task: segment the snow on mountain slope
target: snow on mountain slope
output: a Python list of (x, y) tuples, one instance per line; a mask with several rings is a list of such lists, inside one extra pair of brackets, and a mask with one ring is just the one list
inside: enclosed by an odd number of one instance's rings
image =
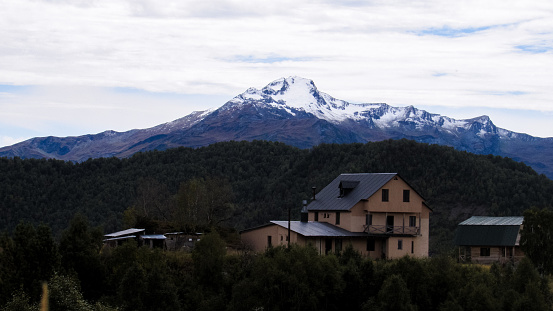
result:
[(412, 128), (421, 130), (425, 128), (438, 128), (442, 131), (454, 134), (478, 128), (478, 135), (497, 134), (502, 138), (514, 138), (517, 134), (510, 131), (496, 128), (487, 116), (464, 120), (458, 120), (437, 114), (429, 113), (411, 106), (403, 107), (393, 107), (383, 103), (374, 103), (356, 104), (337, 99), (325, 93), (319, 91), (312, 80), (293, 76), (287, 78), (283, 78), (273, 81), (262, 89), (250, 88), (227, 103), (223, 109), (228, 109), (246, 104), (254, 104), (284, 110), (294, 117), (300, 111), (311, 114), (320, 119), (336, 124), (352, 121), (356, 122), (365, 121), (377, 128), (384, 129), (397, 128), (409, 124)]

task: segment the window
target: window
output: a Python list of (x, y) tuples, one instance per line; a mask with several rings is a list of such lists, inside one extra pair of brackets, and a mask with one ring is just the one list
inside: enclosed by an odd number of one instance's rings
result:
[(403, 202), (410, 202), (410, 190), (403, 190)]
[(340, 224), (340, 212), (336, 212), (336, 220), (335, 224), (338, 225)]
[(342, 239), (339, 239), (339, 238), (335, 240), (335, 251), (336, 253), (340, 253), (342, 249)]
[(403, 248), (403, 242), (400, 238), (400, 240), (398, 240), (398, 250), (402, 250)]
[(388, 202), (389, 200), (389, 189), (382, 189), (382, 202)]
[(272, 247), (272, 236), (267, 236), (267, 245), (268, 247)]
[(373, 239), (368, 239), (367, 242), (367, 251), (375, 251), (375, 240)]
[(314, 215), (314, 221), (319, 221), (318, 212), (315, 212)]
[(490, 255), (490, 249), (489, 247), (487, 248), (481, 248), (480, 251), (480, 256), (485, 257), (489, 257)]
[(283, 237), (284, 236), (280, 235), (280, 241), (283, 241)]
[(411, 252), (413, 255), (414, 251), (414, 241), (411, 241)]
[(367, 214), (366, 217), (366, 225), (372, 225), (372, 214)]
[(412, 227), (416, 227), (416, 216), (409, 216), (409, 226)]

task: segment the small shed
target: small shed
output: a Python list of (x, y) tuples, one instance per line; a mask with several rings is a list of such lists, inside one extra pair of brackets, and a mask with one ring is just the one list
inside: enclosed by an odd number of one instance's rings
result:
[(174, 232), (164, 234), (167, 238), (165, 241), (165, 245), (167, 250), (189, 250), (193, 248), (196, 242), (200, 241), (202, 233), (193, 233)]
[(455, 242), (459, 249), (459, 260), (463, 262), (468, 261), (479, 263), (488, 264), (495, 262), (515, 262), (521, 259), (524, 255), (520, 248), (520, 233), (522, 228), (523, 220), (522, 216), (501, 217), (473, 216), (459, 224), (456, 233)]

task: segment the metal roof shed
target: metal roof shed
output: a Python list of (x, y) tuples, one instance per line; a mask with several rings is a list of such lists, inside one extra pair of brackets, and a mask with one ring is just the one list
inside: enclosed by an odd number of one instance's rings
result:
[(455, 241), (456, 245), (463, 246), (516, 246), (519, 242), (519, 232), (523, 221), (523, 217), (496, 217), (474, 216), (459, 224), (456, 234)]

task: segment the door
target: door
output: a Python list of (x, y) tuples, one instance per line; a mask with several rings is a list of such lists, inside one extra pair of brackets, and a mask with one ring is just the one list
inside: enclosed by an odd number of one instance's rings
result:
[(332, 239), (328, 238), (326, 239), (325, 240), (325, 254), (329, 254), (332, 250)]
[(387, 226), (387, 233), (393, 233), (394, 225), (394, 216), (389, 216), (391, 215), (387, 216), (386, 224)]

